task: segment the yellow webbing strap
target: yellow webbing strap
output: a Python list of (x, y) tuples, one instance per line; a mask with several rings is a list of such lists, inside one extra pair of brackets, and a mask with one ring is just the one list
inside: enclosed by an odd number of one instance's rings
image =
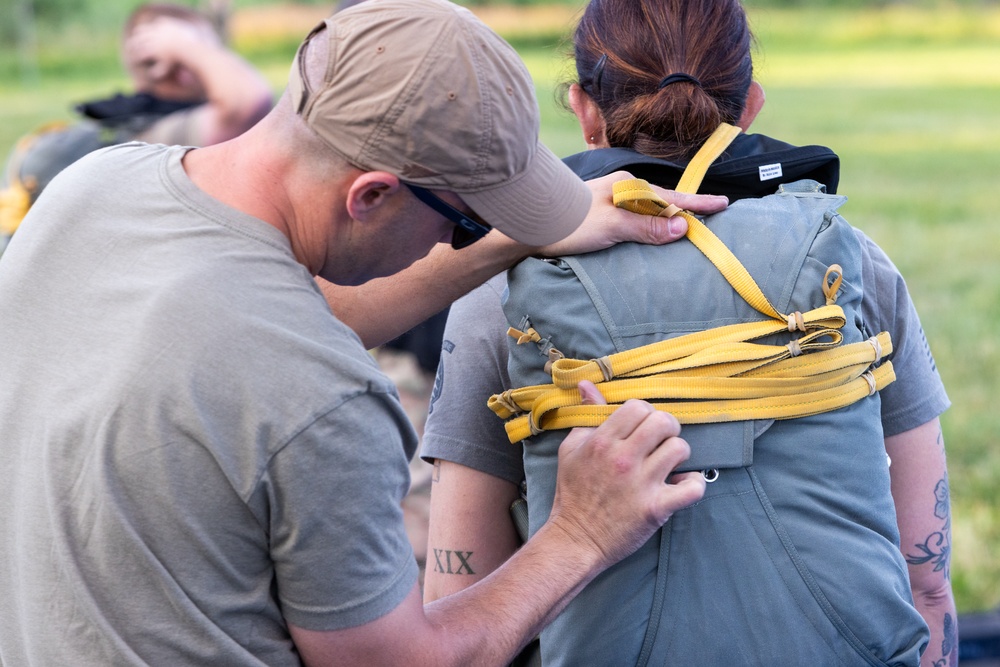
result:
[[(764, 352), (771, 351), (772, 356), (748, 354), (745, 347), (727, 345), (717, 354), (726, 358), (717, 363), (715, 353), (692, 355), (676, 368), (654, 373), (645, 373), (617, 380), (596, 381), (609, 404), (637, 396), (654, 397), (632, 392), (619, 401), (607, 393), (625, 387), (630, 391), (640, 388), (659, 386), (662, 382), (696, 382), (700, 396), (660, 395), (655, 398), (723, 398), (736, 389), (750, 390), (754, 387), (786, 386), (793, 390), (807, 389), (832, 377), (844, 377), (845, 372), (858, 377), (873, 364), (893, 351), (889, 333), (884, 332), (869, 340), (792, 358), (788, 346), (753, 346)], [(508, 390), (489, 399), (488, 406), (500, 417), (506, 419), (520, 413), (537, 410), (540, 401), (552, 396), (567, 397), (577, 392), (576, 385), (565, 387), (547, 383)], [(783, 382), (770, 385), (759, 380), (779, 380)], [(668, 385), (656, 391), (673, 391), (673, 385)]]
[[(842, 346), (845, 315), (835, 301), (842, 278), (840, 265), (830, 266), (821, 286), (827, 304), (805, 313), (782, 314), (774, 308), (739, 260), (700, 220), (661, 199), (643, 179), (628, 179), (614, 183), (614, 204), (644, 215), (683, 216), (688, 224), (687, 237), (719, 270), (741, 297), (770, 320), (725, 326), (686, 335), (591, 360), (557, 359), (551, 366), (553, 383), (510, 390), (490, 398), (488, 407), (504, 420), (521, 414), (505, 424), (509, 438), (513, 443), (545, 430), (598, 425), (628, 398), (660, 399), (653, 403), (658, 409), (673, 413), (681, 423), (706, 423), (755, 419), (785, 419), (806, 416), (841, 408), (875, 392), (896, 379), (890, 362), (872, 370), (872, 366), (893, 349), (889, 334), (885, 332), (864, 342)], [(690, 162), (676, 189), (680, 192), (696, 193), (709, 166), (741, 131), (725, 123), (716, 130)], [(604, 406), (583, 406), (577, 386), (582, 379), (596, 383), (608, 404)], [(804, 334), (786, 345), (766, 345), (748, 342), (784, 331)]]
[[(762, 398), (699, 401), (651, 402), (655, 409), (671, 413), (683, 424), (694, 424), (763, 419), (781, 420), (808, 416), (836, 410), (869, 396), (891, 383), (896, 378), (890, 361), (847, 383), (833, 388), (812, 392)], [(619, 404), (593, 406), (580, 404), (578, 391), (576, 404), (549, 411), (538, 424), (533, 423), (530, 415), (524, 415), (504, 424), (509, 440), (514, 444), (544, 430), (566, 429), (581, 426), (593, 427), (601, 424), (618, 408)]]

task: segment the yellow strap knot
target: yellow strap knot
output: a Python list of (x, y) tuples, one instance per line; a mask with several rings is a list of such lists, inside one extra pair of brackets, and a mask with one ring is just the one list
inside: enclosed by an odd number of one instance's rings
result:
[(513, 327), (510, 327), (507, 332), (507, 335), (513, 338), (517, 339), (517, 344), (519, 345), (531, 342), (538, 342), (542, 339), (539, 334), (533, 328), (529, 328), (525, 333)]
[[(843, 278), (843, 272), (842, 267), (838, 264), (833, 264), (827, 270), (824, 277), (822, 289), (826, 300), (826, 305), (834, 305), (836, 302), (837, 294), (842, 284)], [(831, 275), (835, 276), (831, 283)]]
[(872, 372), (868, 371), (862, 375), (863, 379), (868, 383), (869, 389), (868, 396), (872, 396), (877, 390), (877, 384), (874, 376)]
[(883, 353), (883, 349), (881, 343), (877, 337), (873, 336), (868, 339), (868, 341), (873, 347), (875, 351), (875, 358), (872, 363), (876, 364), (881, 360)]
[(807, 331), (805, 325), (802, 313), (797, 311), (786, 316), (787, 322), (789, 332), (799, 331), (803, 333)]
[(496, 403), (508, 411), (512, 414), (517, 414), (521, 412), (521, 410), (513, 399), (512, 394), (512, 390), (508, 390), (496, 396)]
[(544, 371), (551, 375), (553, 366), (556, 362), (566, 357), (561, 351), (554, 347), (551, 347), (548, 351), (548, 359), (544, 366)]
[(611, 381), (614, 377), (614, 373), (611, 364), (610, 358), (607, 356), (603, 356), (603, 357), (593, 360), (596, 363), (602, 374), (604, 381)]
[(638, 214), (662, 217), (672, 217), (682, 212), (680, 208), (664, 200), (653, 191), (648, 182), (642, 179), (624, 179), (613, 184), (613, 202), (616, 206), (621, 207), (627, 204), (628, 209)]

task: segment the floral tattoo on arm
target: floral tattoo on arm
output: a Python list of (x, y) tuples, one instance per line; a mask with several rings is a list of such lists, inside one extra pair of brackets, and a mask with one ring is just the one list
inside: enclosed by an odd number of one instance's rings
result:
[[(905, 553), (906, 563), (912, 565), (933, 564), (933, 572), (941, 572), (945, 580), (950, 580), (951, 532), (950, 496), (947, 471), (934, 487), (934, 516), (943, 522), (940, 530), (932, 532), (923, 542), (913, 545), (917, 553)], [(942, 657), (932, 663), (933, 667), (946, 667), (958, 665), (958, 628), (957, 619), (950, 613), (945, 613), (943, 621), (941, 651)], [(937, 442), (943, 449), (943, 434), (939, 432)]]
[(944, 521), (941, 529), (930, 534), (923, 542), (913, 545), (918, 553), (906, 553), (906, 562), (912, 565), (921, 565), (929, 562), (933, 563), (935, 572), (943, 571), (945, 579), (950, 579), (950, 501), (947, 475), (935, 485), (935, 517)]

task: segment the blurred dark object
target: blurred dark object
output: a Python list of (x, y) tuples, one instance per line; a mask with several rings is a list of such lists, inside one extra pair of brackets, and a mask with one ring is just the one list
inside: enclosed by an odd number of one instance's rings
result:
[(987, 612), (963, 614), (959, 615), (959, 662), (964, 667), (1000, 667), (1000, 607)]
[(385, 345), (388, 348), (413, 354), (422, 370), (428, 373), (435, 373), (440, 358), (444, 329), (449, 309), (445, 309)]
[(129, 96), (119, 93), (111, 97), (80, 103), (74, 108), (79, 114), (97, 121), (108, 127), (116, 128), (125, 126), (132, 130), (137, 118), (141, 118), (146, 126), (165, 116), (175, 112), (185, 110), (204, 103), (202, 99), (182, 101), (164, 100), (147, 93), (137, 93)]

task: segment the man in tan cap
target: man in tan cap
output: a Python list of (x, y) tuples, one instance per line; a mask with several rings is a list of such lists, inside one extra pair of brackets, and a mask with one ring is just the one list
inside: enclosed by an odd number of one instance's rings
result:
[[(12, 665), (504, 664), (597, 573), (637, 548), (676, 510), (698, 499), (705, 490), (701, 475), (666, 478), (688, 452), (675, 419), (642, 402), (631, 401), (600, 429), (575, 431), (562, 447), (557, 500), (547, 524), (500, 571), (458, 595), (422, 606), (414, 560), (399, 512), (416, 439), (390, 382), (380, 374), (359, 337), (332, 313), (327, 301), (371, 343), (401, 330), (520, 257), (542, 250), (594, 249), (621, 239), (668, 241), (684, 231), (663, 220), (628, 218), (611, 207), (607, 182), (585, 187), (537, 141), (538, 114), (528, 75), (513, 50), (466, 11), (441, 0), (371, 0), (325, 21), (300, 48), (286, 94), (261, 124), (232, 141), (199, 150), (131, 143), (92, 154), (61, 174), (32, 210), (0, 264), (0, 472), (0, 663)], [(674, 197), (681, 205), (713, 210), (725, 202)], [(313, 276), (338, 284), (370, 287), (317, 289)], [(442, 240), (452, 245), (415, 264)], [(375, 280), (406, 269), (390, 284)], [(370, 317), (357, 304), (371, 296)]]

